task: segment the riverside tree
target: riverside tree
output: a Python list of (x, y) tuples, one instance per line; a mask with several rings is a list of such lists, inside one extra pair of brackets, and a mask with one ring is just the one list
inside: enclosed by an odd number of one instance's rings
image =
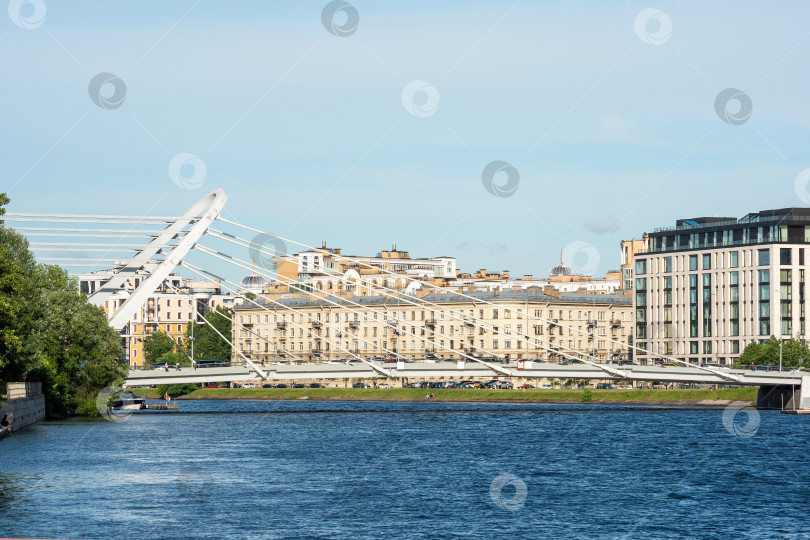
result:
[[(0, 381), (42, 382), (48, 415), (55, 416), (78, 414), (98, 414), (95, 404), (97, 393), (107, 386), (122, 383), (126, 372), (126, 362), (120, 358), (123, 351), (118, 333), (111, 328), (102, 309), (88, 303), (85, 296), (78, 292), (78, 284), (62, 268), (52, 265), (37, 264), (25, 238), (0, 222)], [(0, 215), (5, 214), (3, 206), (9, 202), (5, 194), (0, 194)]]
[(175, 352), (176, 346), (174, 340), (162, 331), (155, 331), (143, 341), (143, 352), (145, 360), (148, 364), (158, 362), (161, 357), (165, 354)]
[[(206, 324), (194, 326), (193, 335), (194, 360), (205, 359), (214, 359), (224, 362), (229, 362), (231, 357), (231, 348), (227, 341), (218, 335), (217, 331), (224, 336), (230, 339), (232, 326), (229, 313), (218, 305), (216, 308), (205, 313)], [(192, 349), (191, 337), (192, 327), (196, 323), (192, 320), (187, 327), (183, 344), (186, 353), (191, 355)], [(217, 329), (216, 332), (211, 326)]]
[[(764, 344), (753, 342), (746, 346), (738, 361), (744, 366), (755, 365), (779, 365), (779, 358), (780, 340), (773, 336)], [(791, 368), (796, 367), (803, 361), (804, 364), (810, 364), (810, 349), (798, 339), (791, 338), (782, 341), (782, 366), (786, 368)]]

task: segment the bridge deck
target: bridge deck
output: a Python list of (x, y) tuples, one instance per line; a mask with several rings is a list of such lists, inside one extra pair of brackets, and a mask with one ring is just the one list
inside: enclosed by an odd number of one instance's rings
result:
[[(516, 377), (528, 378), (617, 380), (717, 384), (735, 384), (751, 386), (772, 385), (800, 385), (803, 372), (735, 370), (716, 368), (714, 373), (696, 367), (628, 366), (609, 366), (619, 371), (623, 375), (614, 375), (588, 364), (565, 365), (533, 362), (530, 367), (518, 370), (515, 363), (503, 365)], [(245, 381), (262, 378), (254, 370), (246, 366), (173, 370), (168, 371), (156, 370), (130, 371), (126, 381), (127, 386), (185, 383)], [(280, 381), (298, 379), (381, 378), (380, 374), (365, 363), (340, 364), (271, 365), (263, 368), (268, 380)], [(503, 373), (498, 373), (481, 364), (470, 362), (438, 362), (434, 363), (418, 363), (378, 364), (390, 371), (394, 377), (412, 379), (437, 377), (456, 378), (489, 377), (504, 377)]]

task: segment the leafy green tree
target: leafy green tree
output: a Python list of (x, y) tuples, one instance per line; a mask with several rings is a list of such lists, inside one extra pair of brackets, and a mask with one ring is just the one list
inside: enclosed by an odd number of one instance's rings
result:
[(176, 346), (171, 337), (160, 331), (156, 331), (145, 339), (143, 345), (143, 352), (146, 363), (153, 363), (158, 362), (160, 357), (166, 353), (174, 353)]
[[(78, 284), (65, 270), (57, 266), (37, 264), (24, 237), (0, 223), (0, 381), (43, 382), (47, 412), (52, 416), (75, 414), (98, 414), (95, 401), (100, 389), (123, 382), (127, 367), (120, 357), (123, 351), (118, 333), (109, 326), (103, 310), (88, 303), (78, 291)], [(3, 206), (8, 203), (8, 197), (0, 193), (0, 216), (5, 213)]]
[[(780, 341), (774, 336), (771, 337), (764, 345), (757, 342), (753, 342), (746, 346), (738, 361), (744, 366), (748, 366), (752, 364), (759, 365), (779, 365), (779, 355)], [(783, 340), (782, 345), (782, 365), (786, 368), (792, 368), (798, 366), (800, 362), (810, 363), (810, 349), (797, 338)]]
[(198, 389), (197, 385), (192, 383), (186, 383), (184, 384), (172, 384), (170, 385), (166, 384), (158, 386), (158, 391), (161, 397), (167, 393), (173, 398), (188, 394)]
[(52, 416), (75, 414), (97, 415), (96, 400), (99, 391), (107, 386), (123, 382), (127, 369), (126, 362), (121, 359), (122, 349), (119, 334), (110, 327), (102, 309), (89, 303), (80, 295), (62, 291), (54, 291), (46, 294), (48, 309), (41, 323), (43, 364), (32, 371), (35, 380), (43, 380), (49, 412)]
[(180, 352), (166, 352), (161, 355), (155, 362), (162, 364), (167, 364), (171, 367), (174, 367), (178, 362), (182, 365), (190, 365), (190, 360), (184, 353)]
[[(206, 323), (202, 325), (195, 325), (193, 331), (193, 338), (194, 360), (205, 359), (215, 359), (225, 363), (231, 360), (231, 348), (227, 341), (221, 337), (217, 333), (211, 326), (215, 327), (220, 334), (230, 339), (232, 326), (229, 313), (218, 305), (216, 309), (208, 310), (205, 314)], [(192, 326), (196, 323), (192, 321), (187, 327), (183, 344), (186, 353), (190, 355), (192, 348), (191, 339)]]

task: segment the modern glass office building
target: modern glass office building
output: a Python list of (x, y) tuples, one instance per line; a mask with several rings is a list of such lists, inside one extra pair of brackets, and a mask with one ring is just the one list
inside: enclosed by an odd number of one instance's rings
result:
[[(675, 227), (660, 228), (647, 235), (647, 249), (635, 255), (634, 278), (635, 345), (652, 352), (694, 362), (728, 364), (734, 363), (748, 343), (767, 340), (770, 336), (806, 338), (806, 294), (805, 257), (810, 255), (810, 208), (787, 208), (750, 213), (741, 219), (710, 217), (677, 220)], [(638, 351), (636, 357), (643, 362), (658, 357)]]

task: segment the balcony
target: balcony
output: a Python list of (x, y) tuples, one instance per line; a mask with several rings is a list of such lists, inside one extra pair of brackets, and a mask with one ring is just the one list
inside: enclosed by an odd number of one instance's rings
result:
[(611, 320), (611, 328), (618, 328), (622, 326), (622, 322), (618, 320)]
[(349, 328), (355, 328), (355, 329), (359, 327), (359, 321), (357, 320), (351, 320), (353, 321), (349, 321), (348, 324)]
[(435, 328), (436, 324), (436, 320), (433, 318), (429, 318), (431, 319), (426, 319), (424, 322), (426, 327)]
[(598, 322), (595, 320), (589, 320), (587, 323), (587, 328), (595, 328), (598, 326)]
[(320, 330), (322, 327), (322, 323), (319, 321), (312, 321), (311, 324), (311, 328)]
[(276, 323), (278, 329), (286, 329), (287, 325), (286, 321), (281, 321)]

